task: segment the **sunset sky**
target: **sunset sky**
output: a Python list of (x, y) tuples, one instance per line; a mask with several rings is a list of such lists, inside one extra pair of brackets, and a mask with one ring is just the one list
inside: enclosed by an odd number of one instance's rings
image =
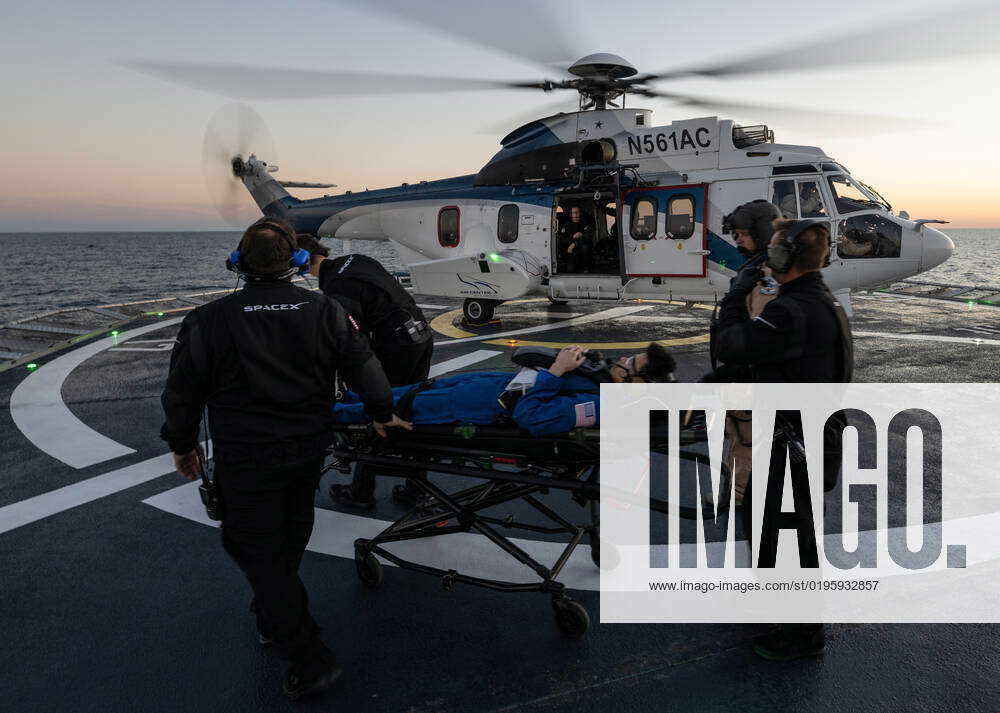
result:
[[(121, 66), (127, 60), (222, 62), (282, 68), (521, 79), (554, 77), (554, 70), (334, 0), (170, 2), (53, 0), (47, 3), (8, 4), (4, 11), (4, 42), (0, 47), (0, 128), (4, 157), (0, 179), (0, 231), (187, 230), (226, 228), (205, 192), (201, 154), (205, 126), (229, 97), (170, 83)], [(769, 123), (780, 142), (820, 146), (914, 218), (944, 218), (957, 227), (1000, 227), (999, 128), (1000, 46), (996, 55), (741, 76), (732, 79), (692, 78), (661, 84), (661, 88), (726, 99), (918, 119), (909, 129), (850, 132), (818, 122), (795, 121), (754, 113), (731, 117), (743, 123)], [(263, 158), (281, 166), (280, 178), (338, 183), (337, 192), (473, 173), (497, 150), (499, 137), (538, 111), (540, 116), (575, 106), (575, 95), (498, 91), (258, 101), (251, 102), (273, 134), (276, 155)], [(894, 20), (924, 14), (935, 2), (908, 0), (904, 16), (893, 6), (875, 10), (864, 0), (843, 0), (834, 5), (777, 0), (762, 5), (733, 0), (603, 2), (537, 3), (586, 52), (605, 51), (623, 55), (642, 71), (658, 71), (885, 23), (885, 43), (909, 42), (908, 34), (891, 32)], [(630, 101), (654, 109), (654, 125), (705, 114), (659, 100)], [(475, 17), (475, 1), (464, 4)]]

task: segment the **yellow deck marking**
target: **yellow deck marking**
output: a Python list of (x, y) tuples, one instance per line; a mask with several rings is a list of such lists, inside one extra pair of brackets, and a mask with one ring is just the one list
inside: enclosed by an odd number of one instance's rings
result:
[[(430, 327), (444, 336), (457, 339), (482, 336), (484, 344), (496, 345), (509, 347), (534, 346), (559, 348), (573, 344), (589, 349), (623, 350), (644, 349), (651, 341), (655, 341), (664, 347), (707, 343), (710, 339), (708, 334), (670, 339), (623, 342), (581, 342), (575, 341), (563, 342), (524, 340), (513, 338), (489, 339), (487, 335), (480, 335), (455, 327), (454, 320), (462, 313), (462, 309), (454, 309), (439, 315), (432, 320)], [(681, 305), (686, 303), (677, 301), (650, 299), (641, 299), (628, 302)], [(546, 299), (536, 298), (512, 301), (504, 304), (522, 304), (548, 301)], [(695, 303), (694, 308), (712, 310), (713, 306)]]

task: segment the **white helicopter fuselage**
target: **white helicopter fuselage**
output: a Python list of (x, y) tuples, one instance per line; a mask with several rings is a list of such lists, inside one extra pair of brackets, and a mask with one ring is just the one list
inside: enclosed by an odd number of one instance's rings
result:
[[(890, 206), (819, 148), (776, 144), (766, 127), (740, 127), (712, 116), (652, 127), (649, 109), (617, 109), (561, 114), (527, 124), (503, 138), (501, 150), (477, 175), (307, 200), (293, 198), (271, 178), (265, 164), (252, 157), (242, 179), (265, 214), (285, 217), (300, 231), (343, 240), (376, 240), (393, 242), (419, 293), (496, 303), (528, 295), (545, 295), (557, 300), (651, 298), (713, 302), (726, 293), (731, 276), (744, 260), (722, 228), (723, 217), (741, 204), (758, 198), (774, 202), (786, 216), (828, 220), (834, 243), (824, 277), (831, 289), (843, 295), (919, 274), (949, 259), (955, 244), (941, 232), (904, 215), (893, 215)], [(578, 263), (572, 272), (559, 233), (566, 228), (570, 205), (578, 206), (593, 229), (596, 258), (582, 272)]]

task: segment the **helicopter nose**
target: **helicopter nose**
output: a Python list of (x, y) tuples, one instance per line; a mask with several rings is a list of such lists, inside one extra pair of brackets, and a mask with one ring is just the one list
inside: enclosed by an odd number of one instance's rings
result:
[(926, 271), (943, 263), (951, 257), (955, 249), (955, 245), (951, 238), (944, 233), (936, 229), (924, 225), (923, 230), (923, 247), (921, 259), (921, 270)]

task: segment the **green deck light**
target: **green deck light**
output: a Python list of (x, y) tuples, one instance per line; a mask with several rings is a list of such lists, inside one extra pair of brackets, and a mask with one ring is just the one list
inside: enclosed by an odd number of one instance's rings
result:
[(489, 254), (489, 259), (494, 262), (500, 262), (501, 260), (501, 256), (497, 253), (494, 252)]
[(160, 311), (162, 312), (157, 312), (156, 315), (157, 316), (161, 317), (164, 316), (164, 312)]
[(36, 363), (27, 363), (26, 368), (29, 370), (33, 370), (37, 369), (39, 365)]

